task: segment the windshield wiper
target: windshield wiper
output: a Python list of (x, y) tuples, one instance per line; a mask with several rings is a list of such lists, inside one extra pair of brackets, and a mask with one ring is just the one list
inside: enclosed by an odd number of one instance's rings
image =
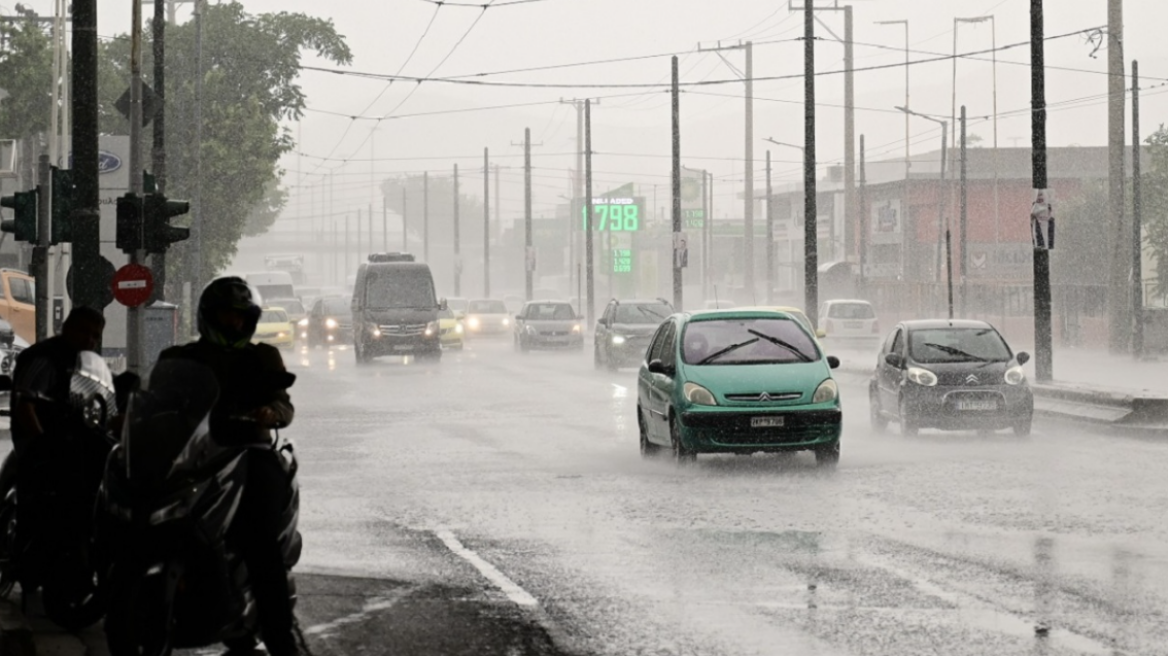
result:
[(637, 309), (644, 314), (651, 315), (660, 319), (666, 318), (665, 315), (660, 314), (646, 307), (642, 306), (637, 306)]
[(958, 357), (964, 357), (975, 361), (984, 362), (989, 362), (986, 358), (974, 355), (959, 349), (953, 347), (931, 343), (925, 343), (924, 345)]
[(701, 365), (707, 364), (719, 357), (733, 351), (755, 343), (759, 341), (758, 337), (746, 341), (728, 346), (708, 356), (696, 364)]
[(811, 362), (813, 359), (796, 347), (789, 343), (780, 339), (752, 329), (748, 329), (747, 332), (762, 338), (776, 345), (788, 350), (796, 355), (805, 362)]

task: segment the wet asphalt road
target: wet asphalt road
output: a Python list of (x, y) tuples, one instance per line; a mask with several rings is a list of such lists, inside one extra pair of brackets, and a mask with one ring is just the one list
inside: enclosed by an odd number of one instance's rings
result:
[(286, 357), (299, 379), (292, 391), (299, 412), (293, 430), (302, 463), (304, 572), (328, 576), (306, 579), (301, 613), (317, 653), (361, 653), (820, 654), (1168, 654), (1168, 534), (1163, 521), (1168, 511), (1168, 444), (1086, 434), (1037, 422), (1032, 438), (925, 431), (914, 439), (870, 431), (863, 376), (840, 374), (845, 413), (842, 462), (834, 475), (816, 471), (813, 456), (705, 456), (688, 469), (639, 458), (634, 415), (636, 372), (594, 372), (589, 353), (514, 354), (507, 342), (482, 341), (431, 366), (384, 359), (359, 368), (347, 349), (299, 351)]

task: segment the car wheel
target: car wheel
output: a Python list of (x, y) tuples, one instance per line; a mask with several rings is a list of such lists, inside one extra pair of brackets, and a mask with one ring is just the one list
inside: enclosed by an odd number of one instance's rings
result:
[(888, 420), (883, 414), (880, 404), (878, 393), (870, 393), (870, 424), (874, 432), (879, 433), (884, 433), (888, 425)]
[(690, 464), (696, 462), (697, 453), (688, 449), (683, 444), (679, 425), (677, 419), (670, 419), (671, 448), (672, 458), (677, 465), (681, 466)]
[(653, 458), (659, 455), (661, 447), (648, 439), (647, 430), (640, 406), (637, 406), (637, 419), (639, 434), (640, 452), (642, 457), (646, 459)]
[(1026, 418), (1018, 421), (1013, 424), (1013, 430), (1016, 436), (1023, 437), (1028, 437), (1031, 433), (1032, 421), (1032, 417), (1026, 417)]
[(829, 447), (821, 448), (815, 450), (816, 463), (819, 468), (824, 469), (833, 469), (838, 465), (840, 458), (840, 441), (838, 440)]
[(909, 410), (906, 402), (902, 399), (900, 403), (898, 411), (901, 434), (906, 437), (916, 436), (919, 432), (919, 426), (918, 421)]

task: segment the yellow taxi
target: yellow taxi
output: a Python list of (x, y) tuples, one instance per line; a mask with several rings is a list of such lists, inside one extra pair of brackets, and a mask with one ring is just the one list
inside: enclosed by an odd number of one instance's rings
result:
[(826, 333), (822, 330), (814, 327), (805, 313), (799, 308), (791, 306), (761, 306), (750, 308), (736, 308), (743, 309), (774, 311), (787, 313), (793, 317), (810, 333), (818, 339), (825, 337)]
[(295, 328), (285, 309), (278, 307), (270, 307), (263, 310), (252, 339), (252, 343), (263, 343), (284, 349), (292, 348), (295, 336)]
[(443, 349), (462, 349), (464, 344), (463, 340), (464, 328), (463, 321), (454, 308), (449, 306), (445, 309), (439, 311), (438, 316), (440, 344)]

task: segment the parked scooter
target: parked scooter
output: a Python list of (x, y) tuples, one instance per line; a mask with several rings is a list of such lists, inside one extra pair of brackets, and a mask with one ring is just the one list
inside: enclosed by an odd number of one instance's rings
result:
[[(75, 631), (97, 622), (104, 613), (104, 599), (97, 580), (98, 565), (93, 558), (93, 510), (105, 463), (114, 441), (106, 426), (116, 407), (114, 378), (104, 360), (94, 352), (81, 352), (72, 373), (68, 399), (56, 399), (45, 396), (24, 397), (60, 418), (60, 429), (25, 446), (20, 463), (14, 450), (9, 453), (0, 467), (0, 594), (8, 595), (18, 580), (25, 596), (40, 587), (46, 615), (62, 627)], [(0, 375), (0, 389), (12, 389), (11, 379)], [(35, 519), (31, 525), (18, 527), (18, 517)], [(17, 478), (27, 482), (24, 488), (17, 490)], [(22, 505), (27, 512), (17, 512)]]
[[(276, 450), (295, 491), (297, 465), (291, 442), (277, 436), (275, 443), (245, 448), (223, 448), (213, 440), (211, 414), (220, 390), (210, 369), (185, 359), (161, 360), (150, 375), (148, 386), (131, 397), (121, 440), (110, 456), (98, 503), (98, 538), (104, 552), (110, 554), (109, 603), (104, 629), (112, 656), (167, 656), (173, 649), (202, 647), (220, 643), (239, 649), (251, 648), (259, 639), (256, 610), (244, 561), (228, 539), (243, 490), (248, 453), (252, 448)], [(283, 513), (283, 552), (291, 586), (291, 569), (300, 557), (301, 541), (297, 528), (298, 494)], [(272, 384), (289, 387), (295, 376), (284, 374)]]

